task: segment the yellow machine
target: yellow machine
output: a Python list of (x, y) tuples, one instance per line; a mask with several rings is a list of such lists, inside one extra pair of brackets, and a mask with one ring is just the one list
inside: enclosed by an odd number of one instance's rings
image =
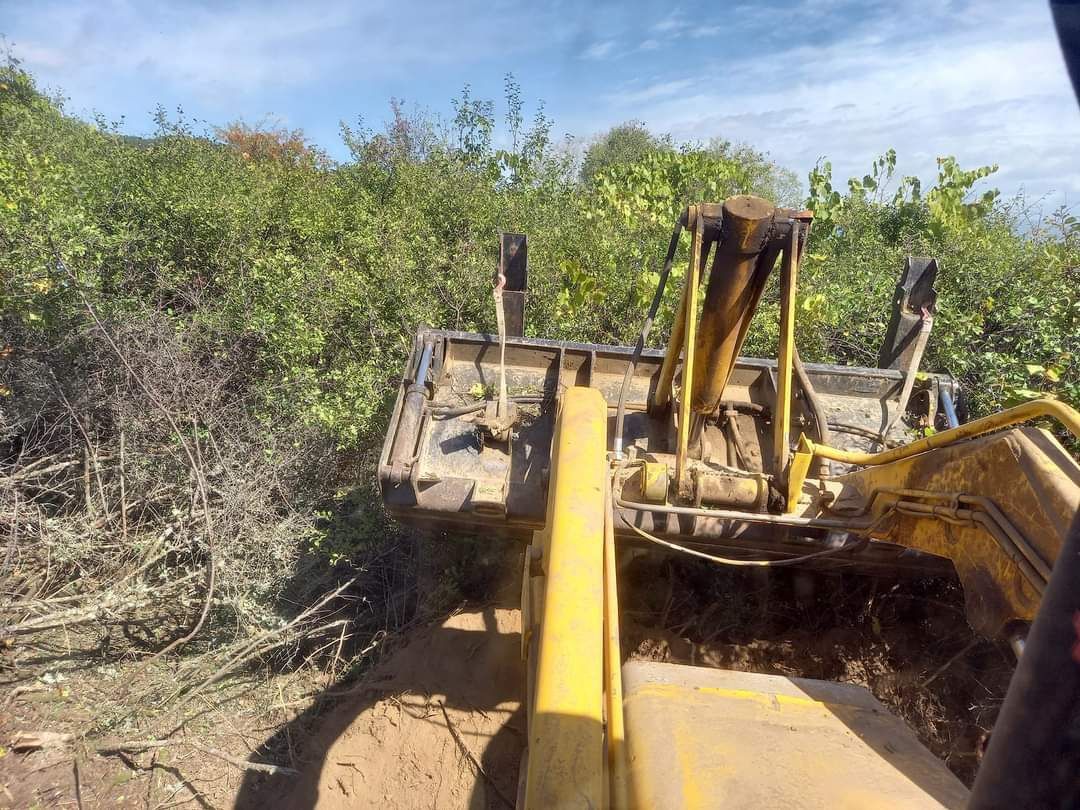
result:
[[(422, 330), (399, 395), (380, 465), (384, 500), (393, 513), (418, 525), (479, 528), (525, 540), (521, 604), (528, 701), (528, 748), (521, 807), (962, 807), (970, 800), (965, 786), (865, 689), (847, 684), (622, 659), (616, 559), (624, 546), (638, 545), (738, 566), (844, 566), (870, 571), (954, 569), (964, 589), (968, 622), (983, 635), (1009, 637), (1018, 651), (1050, 590), (1080, 590), (1075, 571), (1061, 572), (1080, 557), (1080, 539), (1068, 534), (1080, 507), (1080, 467), (1044, 425), (1080, 436), (1080, 414), (1058, 401), (1042, 400), (962, 424), (955, 411), (960, 388), (949, 375), (920, 373), (919, 364), (933, 322), (935, 262), (911, 258), (899, 286), (879, 369), (802, 364), (794, 344), (795, 293), (800, 258), (811, 223), (810, 213), (779, 208), (758, 197), (688, 207), (675, 228), (650, 314), (634, 349), (521, 339), (528, 250), (524, 237), (504, 235), (496, 297), (500, 336)], [(767, 280), (779, 264), (780, 344), (776, 361), (738, 357)], [(690, 233), (690, 260), (667, 352), (644, 349), (683, 230)], [(987, 762), (1019, 761), (1023, 733), (995, 734)], [(1016, 676), (1004, 715), (1030, 708), (1032, 683)], [(971, 806), (993, 807), (996, 801), (979, 776)], [(1021, 659), (1046, 664), (1033, 630)], [(489, 400), (470, 398), (470, 390), (497, 391)]]

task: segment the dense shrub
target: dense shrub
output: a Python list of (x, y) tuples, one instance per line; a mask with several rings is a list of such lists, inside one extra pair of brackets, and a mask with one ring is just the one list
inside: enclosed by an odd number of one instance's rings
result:
[[(343, 127), (351, 159), (336, 165), (295, 132), (234, 126), (200, 133), (180, 114), (158, 113), (152, 138), (128, 138), (101, 121), (81, 122), (36, 89), (32, 78), (11, 61), (0, 72), (0, 435), (7, 470), (53, 455), (75, 470), (77, 453), (113, 454), (121, 428), (149, 454), (143, 482), (153, 533), (185, 512), (174, 499), (153, 507), (153, 469), (190, 502), (203, 472), (182, 459), (184, 441), (219, 447), (223, 479), (212, 505), (232, 537), (281, 547), (281, 554), (224, 554), (219, 607), (236, 622), (265, 623), (258, 605), (274, 606), (298, 548), (315, 548), (335, 560), (385, 531), (370, 498), (346, 496), (363, 519), (344, 522), (326, 509), (359, 481), (366, 487), (396, 381), (418, 324), (489, 331), (495, 326), (489, 287), (500, 229), (530, 236), (529, 334), (589, 341), (631, 341), (650, 297), (673, 221), (686, 203), (754, 192), (793, 206), (801, 202), (793, 176), (757, 151), (721, 142), (680, 147), (634, 127), (602, 142), (583, 177), (570, 148), (553, 141), (542, 109), (526, 127), (519, 88), (508, 78), (505, 128), (498, 138), (494, 105), (463, 92), (449, 121), (405, 113), (399, 103), (385, 132)], [(912, 178), (894, 179), (895, 155), (890, 152), (864, 178), (836, 191), (827, 163), (811, 174), (809, 201), (817, 217), (801, 278), (799, 344), (807, 360), (873, 364), (904, 255), (931, 254), (940, 258), (940, 312), (926, 365), (962, 377), (976, 414), (1044, 393), (1080, 403), (1080, 226), (1065, 212), (1028, 224), (1021, 205), (974, 188), (993, 168), (965, 171), (943, 158), (937, 183), (926, 191)], [(769, 291), (746, 348), (749, 354), (771, 355), (776, 341), (775, 291)], [(654, 340), (665, 338), (683, 269), (677, 266)], [(111, 473), (90, 488), (85, 509), (120, 492)], [(195, 561), (206, 539), (189, 526)], [(43, 514), (73, 509), (42, 501)], [(87, 484), (73, 477), (62, 492)]]

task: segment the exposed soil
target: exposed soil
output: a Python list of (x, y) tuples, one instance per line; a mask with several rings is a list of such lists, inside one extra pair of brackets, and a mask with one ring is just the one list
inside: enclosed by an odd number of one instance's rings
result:
[[(514, 804), (526, 724), (521, 701), (524, 682), (517, 609), (489, 606), (455, 614), (389, 645), (379, 664), (356, 682), (336, 685), (315, 672), (276, 676), (260, 690), (227, 703), (185, 734), (241, 760), (295, 767), (297, 775), (271, 776), (251, 772), (185, 744), (123, 757), (97, 755), (100, 739), (27, 754), (9, 750), (16, 731), (48, 730), (80, 734), (94, 714), (94, 694), (122, 683), (125, 675), (74, 668), (63, 685), (16, 696), (0, 708), (0, 807), (77, 807), (75, 767), (84, 807), (281, 807), (295, 810), (373, 807), (402, 808), (506, 808)], [(1006, 647), (974, 636), (964, 619), (962, 592), (954, 580), (892, 579), (780, 569), (726, 569), (686, 559), (631, 552), (623, 555), (619, 574), (624, 656), (863, 684), (914, 729), (923, 742), (969, 785), (1015, 664)], [(468, 569), (486, 572), (470, 597), (514, 605), (520, 560), (514, 552)], [(132, 727), (126, 739), (140, 738)]]
[(236, 800), (239, 808), (279, 807), (288, 810), (353, 810), (358, 807), (481, 809), (513, 807), (525, 734), (521, 697), (524, 684), (518, 610), (490, 607), (483, 611), (458, 613), (439, 626), (422, 631), (375, 669), (353, 695), (344, 698), (318, 720), (318, 732), (298, 752), (302, 776), (249, 780)]

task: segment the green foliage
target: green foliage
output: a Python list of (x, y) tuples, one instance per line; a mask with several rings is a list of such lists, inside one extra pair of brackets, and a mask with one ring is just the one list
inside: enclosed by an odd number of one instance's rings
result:
[(582, 163), (580, 175), (583, 182), (589, 183), (600, 173), (613, 166), (634, 163), (657, 152), (671, 151), (673, 148), (669, 137), (658, 137), (649, 132), (645, 125), (638, 121), (630, 121), (611, 128), (587, 148)]
[(806, 359), (873, 365), (886, 324), (891, 293), (906, 255), (930, 255), (939, 258), (938, 311), (925, 362), (927, 369), (951, 372), (963, 381), (974, 414), (981, 414), (1039, 396), (1055, 396), (1074, 404), (1080, 402), (1080, 239), (1075, 218), (1061, 210), (1033, 228), (1022, 228), (1019, 218), (1026, 213), (1000, 203), (997, 190), (975, 190), (978, 183), (994, 173), (996, 165), (963, 171), (952, 157), (939, 158), (937, 183), (924, 192), (917, 178), (903, 177), (895, 190), (889, 188), (897, 158), (890, 149), (861, 180), (853, 179), (845, 196), (832, 188), (831, 167), (825, 162), (811, 172), (808, 205), (815, 213), (814, 229), (799, 281), (803, 293), (797, 339)]
[[(0, 297), (6, 328), (24, 330), (44, 345), (85, 325), (78, 290), (107, 318), (153, 305), (181, 331), (198, 325), (246, 346), (253, 409), (264, 416), (288, 413), (331, 433), (341, 445), (367, 449), (376, 442), (417, 324), (490, 331), (494, 327), (489, 287), (500, 229), (529, 233), (532, 290), (528, 328), (531, 334), (594, 341), (631, 341), (654, 288), (673, 222), (685, 205), (749, 192), (797, 205), (795, 178), (759, 152), (722, 141), (679, 147), (633, 122), (615, 128), (588, 150), (581, 170), (551, 138), (551, 123), (540, 107), (527, 122), (521, 90), (512, 76), (505, 77), (507, 148), (496, 148), (496, 107), (464, 88), (448, 123), (392, 105), (394, 119), (384, 132), (342, 127), (352, 158), (339, 166), (307, 147), (298, 133), (264, 133), (238, 126), (218, 137), (196, 132), (182, 114), (158, 113), (155, 136), (140, 141), (65, 115), (61, 104), (38, 93), (31, 77), (10, 59), (0, 73)], [(1066, 211), (1024, 230), (995, 191), (975, 189), (996, 167), (962, 170), (952, 157), (939, 159), (937, 183), (924, 190), (916, 177), (894, 177), (898, 157), (891, 149), (862, 177), (836, 189), (827, 161), (810, 172), (808, 204), (816, 216), (801, 281), (799, 343), (807, 359), (873, 364), (897, 275), (907, 254), (937, 255), (941, 263), (941, 304), (927, 365), (961, 375), (981, 412), (1036, 391), (1080, 401), (1079, 225)], [(767, 355), (775, 351), (776, 306), (769, 290), (745, 350)], [(653, 340), (663, 341), (686, 262), (685, 236)]]

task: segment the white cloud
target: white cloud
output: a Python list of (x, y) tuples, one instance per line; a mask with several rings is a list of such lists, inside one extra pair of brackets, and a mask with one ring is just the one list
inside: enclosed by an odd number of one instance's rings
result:
[(696, 27), (688, 32), (691, 37), (698, 38), (702, 38), (716, 36), (725, 30), (725, 27), (720, 25), (706, 25)]
[[(875, 0), (803, 0), (799, 3), (675, 8), (664, 16), (657, 8), (528, 4), (507, 0), (460, 0), (453, 4), (422, 2), (406, 13), (393, 0), (320, 0), (310, 3), (156, 3), (125, 0), (42, 0), (21, 5), (4, 19), (16, 52), (44, 86), (64, 90), (78, 112), (95, 107), (141, 120), (156, 101), (182, 102), (207, 119), (277, 110), (333, 144), (337, 119), (358, 107), (376, 126), (383, 98), (397, 93), (444, 110), (446, 85), (483, 82), (497, 86), (499, 75), (513, 69), (527, 92), (544, 96), (559, 128), (582, 136), (627, 119), (644, 120), (653, 130), (700, 142), (718, 136), (751, 144), (804, 175), (820, 155), (830, 157), (839, 178), (864, 172), (876, 155), (891, 146), (898, 150), (901, 170), (931, 178), (938, 154), (955, 154), (964, 165), (998, 161), (1002, 169), (995, 181), (1007, 194), (1024, 184), (1035, 195), (1054, 188), (1080, 200), (1080, 155), (1077, 114), (1045, 5), (1018, 4), (1013, 0), (906, 0), (902, 5)], [(15, 3), (0, 0), (4, 12)]]
[(603, 40), (591, 44), (582, 52), (582, 58), (589, 60), (596, 61), (605, 59), (612, 55), (616, 44), (614, 40)]
[(689, 79), (682, 79), (678, 80), (656, 82), (639, 89), (624, 90), (608, 96), (608, 100), (620, 105), (638, 104), (672, 96), (693, 86), (695, 80)]
[[(906, 32), (911, 20), (901, 17), (873, 17), (827, 45), (803, 44), (768, 55), (769, 70), (763, 70), (760, 58), (731, 59), (696, 66), (692, 75), (675, 72), (642, 89), (631, 82), (607, 97), (613, 122), (634, 116), (655, 129), (690, 141), (719, 136), (767, 150), (774, 159), (797, 170), (803, 177), (821, 155), (830, 158), (838, 178), (864, 173), (877, 155), (890, 147), (897, 148), (901, 171), (933, 179), (938, 155), (955, 154), (963, 165), (999, 163), (1001, 167), (993, 182), (1009, 195), (1022, 186), (1039, 195), (1050, 189), (1075, 201), (1080, 197), (1080, 120), (1053, 34), (1047, 8), (1016, 7), (1000, 2), (989, 8), (955, 10), (958, 19), (968, 14), (966, 22), (925, 20), (937, 33)], [(940, 17), (942, 12), (930, 10), (927, 18)]]
[(205, 91), (245, 92), (270, 82), (292, 85), (310, 80), (326, 67), (327, 52), (299, 53), (293, 44), (321, 37), (343, 25), (350, 16), (345, 4), (326, 7), (317, 15), (294, 5), (261, 10), (244, 7), (230, 9), (183, 6), (138, 7), (116, 0), (81, 10), (59, 5), (39, 5), (28, 41), (17, 42), (17, 50), (32, 68), (67, 78), (66, 86), (107, 73), (149, 76), (173, 85)]
[(676, 10), (668, 16), (653, 25), (652, 30), (658, 33), (665, 34), (669, 34), (680, 31), (689, 24), (685, 19), (680, 11)]
[(564, 42), (573, 32), (553, 26), (554, 11), (529, 7), (515, 18), (518, 26), (551, 33), (544, 37), (507, 37), (504, 22), (479, 0), (466, 0), (453, 4), (430, 4), (413, 15), (403, 14), (399, 5), (388, 0), (358, 4), (343, 0), (296, 3), (142, 3), (114, 0), (86, 3), (75, 0), (47, 0), (22, 10), (17, 25), (7, 32), (27, 66), (47, 84), (58, 86), (77, 99), (101, 97), (103, 87), (129, 82), (170, 88), (191, 101), (231, 103), (240, 95), (286, 88), (309, 87), (349, 73), (359, 82), (386, 76), (400, 77), (417, 68), (470, 65), (490, 54), (493, 42), (507, 56)]

